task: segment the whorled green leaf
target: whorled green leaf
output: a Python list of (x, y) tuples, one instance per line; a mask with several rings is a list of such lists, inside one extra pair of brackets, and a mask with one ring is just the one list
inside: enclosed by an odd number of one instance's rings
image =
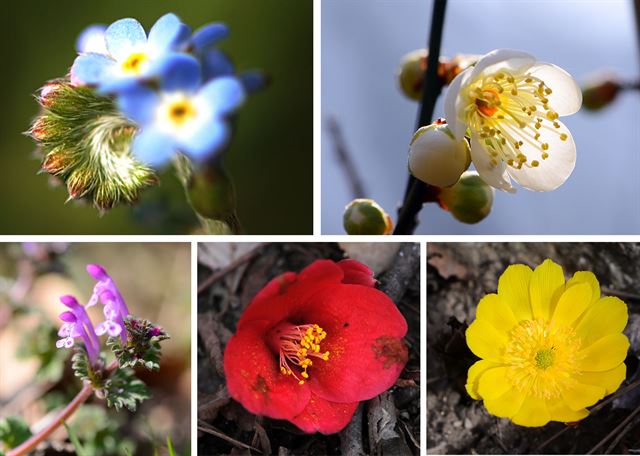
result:
[(22, 418), (14, 416), (9, 416), (0, 420), (0, 441), (4, 443), (7, 448), (14, 448), (22, 443), (31, 437), (32, 433), (27, 423)]
[(97, 369), (92, 366), (91, 365), (84, 346), (78, 345), (72, 358), (72, 369), (76, 377), (80, 378), (83, 381), (91, 382), (90, 383), (98, 393), (104, 386), (103, 373), (102, 369)]
[(142, 367), (149, 370), (155, 371), (160, 368), (161, 347), (160, 342), (169, 338), (168, 334), (159, 327), (147, 320), (130, 316), (125, 321), (125, 325), (128, 335), (126, 344), (123, 345), (120, 337), (110, 337), (107, 341), (107, 345), (114, 353), (121, 367)]
[(149, 398), (150, 394), (148, 389), (144, 383), (136, 377), (133, 370), (128, 368), (119, 368), (114, 372), (110, 378), (105, 381), (105, 386), (104, 391), (108, 406), (120, 410), (125, 407), (131, 411), (135, 412), (139, 403)]
[(42, 89), (38, 99), (42, 108), (40, 114), (33, 123), (28, 133), (38, 144), (43, 155), (42, 170), (66, 183), (70, 199), (81, 199), (90, 201), (102, 212), (121, 204), (132, 204), (138, 199), (140, 191), (146, 187), (157, 184), (158, 179), (153, 170), (133, 157), (131, 151), (131, 140), (137, 129), (134, 124), (120, 114), (111, 98), (100, 95), (90, 88), (72, 85), (68, 80), (61, 79), (47, 83)]

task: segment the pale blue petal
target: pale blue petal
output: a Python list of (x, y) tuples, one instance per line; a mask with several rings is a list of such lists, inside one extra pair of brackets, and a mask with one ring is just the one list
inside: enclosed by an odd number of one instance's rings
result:
[(158, 55), (170, 51), (175, 50), (188, 40), (190, 33), (190, 28), (181, 22), (179, 18), (174, 13), (168, 13), (161, 17), (150, 30), (148, 38), (148, 44)]
[(123, 75), (117, 72), (113, 74), (113, 78), (110, 78), (102, 83), (98, 88), (97, 92), (101, 94), (109, 94), (120, 93), (134, 88), (140, 84), (140, 80), (135, 77)]
[(160, 167), (170, 160), (176, 149), (174, 139), (152, 126), (143, 129), (135, 136), (132, 147), (133, 154), (140, 161), (154, 167)]
[(140, 85), (136, 85), (118, 94), (117, 102), (119, 108), (125, 116), (141, 125), (144, 125), (153, 121), (158, 106), (160, 101), (160, 97), (156, 92), (145, 86)]
[(216, 77), (232, 75), (235, 73), (235, 67), (227, 55), (222, 50), (214, 49), (204, 53), (201, 58), (202, 66), (203, 81), (208, 81)]
[(190, 92), (194, 91), (199, 87), (201, 78), (200, 64), (195, 57), (187, 54), (172, 53), (161, 59), (154, 65), (151, 72), (159, 76), (161, 89), (168, 92), (177, 91), (185, 91)]
[(229, 114), (238, 108), (243, 102), (245, 98), (245, 91), (243, 86), (237, 78), (226, 76), (217, 78), (205, 84), (198, 93), (198, 98), (202, 99), (210, 106), (214, 113), (221, 114)]
[(89, 84), (93, 85), (101, 83), (104, 80), (111, 77), (115, 61), (109, 57), (101, 54), (91, 53), (83, 54), (77, 57), (74, 62), (70, 72), (72, 82), (79, 84)]
[(201, 51), (206, 48), (213, 45), (222, 39), (226, 38), (229, 34), (229, 29), (225, 24), (219, 23), (213, 23), (204, 26), (197, 30), (193, 35), (191, 41), (194, 47), (197, 51)]
[(125, 18), (115, 22), (108, 27), (105, 33), (106, 44), (110, 54), (118, 61), (124, 60), (135, 50), (146, 44), (147, 39), (146, 34), (142, 26), (137, 20), (130, 18)]
[(182, 139), (179, 144), (179, 149), (195, 161), (201, 161), (215, 154), (223, 149), (226, 145), (230, 136), (230, 128), (224, 120), (219, 118), (212, 118), (209, 122), (205, 122), (188, 138)]
[(88, 27), (80, 34), (76, 42), (76, 48), (79, 53), (90, 53), (107, 54), (108, 52), (106, 46), (105, 36), (106, 26), (101, 24), (96, 24)]

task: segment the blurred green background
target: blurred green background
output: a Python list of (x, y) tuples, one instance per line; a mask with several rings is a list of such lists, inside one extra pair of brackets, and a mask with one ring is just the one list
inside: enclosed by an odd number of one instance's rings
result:
[(66, 188), (50, 188), (47, 175), (37, 175), (40, 160), (34, 156), (34, 142), (23, 134), (39, 109), (32, 95), (45, 81), (65, 75), (76, 56), (75, 43), (78, 34), (87, 26), (94, 23), (109, 24), (122, 17), (135, 17), (148, 30), (161, 15), (172, 11), (194, 29), (210, 22), (225, 22), (230, 28), (232, 35), (219, 46), (230, 53), (239, 71), (255, 68), (264, 69), (272, 78), (272, 86), (251, 97), (238, 115), (238, 132), (226, 157), (226, 164), (236, 183), (239, 216), (247, 234), (311, 234), (313, 211), (313, 134), (312, 130), (313, 86), (313, 51), (312, 0), (239, 0), (137, 1), (111, 0), (107, 2), (37, 1), (12, 2), (11, 12), (5, 11), (0, 19), (0, 47), (5, 65), (0, 74), (3, 108), (0, 112), (0, 234), (184, 234), (198, 229), (197, 222), (171, 169), (161, 175), (161, 186), (144, 192), (137, 208), (120, 207), (99, 218), (95, 208), (66, 202)]

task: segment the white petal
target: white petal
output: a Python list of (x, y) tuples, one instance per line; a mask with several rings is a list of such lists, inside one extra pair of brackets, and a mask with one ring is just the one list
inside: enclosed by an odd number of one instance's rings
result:
[(536, 63), (536, 58), (529, 54), (521, 51), (508, 49), (496, 49), (483, 56), (476, 64), (471, 75), (471, 80), (474, 80), (483, 73), (490, 74), (500, 69), (515, 70), (523, 70)]
[(546, 97), (549, 99), (549, 106), (561, 116), (569, 115), (576, 112), (580, 109), (582, 102), (582, 93), (580, 88), (571, 75), (561, 68), (552, 64), (546, 63), (537, 63), (528, 70), (530, 74), (542, 80), (553, 92)]
[(444, 115), (450, 129), (453, 133), (455, 138), (459, 140), (464, 136), (467, 126), (463, 119), (459, 118), (459, 110), (463, 102), (460, 95), (461, 87), (463, 87), (471, 75), (471, 70), (467, 69), (456, 76), (449, 86), (444, 98)]
[(516, 191), (512, 184), (506, 169), (506, 164), (500, 159), (495, 167), (491, 162), (491, 157), (486, 150), (484, 145), (478, 141), (477, 136), (473, 133), (471, 140), (471, 158), (478, 173), (482, 180), (489, 185), (496, 188), (512, 193)]
[(59, 348), (63, 348), (65, 345), (65, 339), (61, 339), (57, 341), (56, 342), (56, 347)]
[(100, 336), (104, 335), (107, 331), (107, 322), (103, 322), (97, 325), (96, 324), (95, 331), (96, 335)]
[(70, 348), (74, 346), (74, 342), (73, 338), (69, 337), (69, 338), (64, 339), (64, 345), (66, 348)]
[[(515, 168), (509, 167), (508, 172), (514, 180), (524, 187), (534, 191), (550, 191), (559, 187), (571, 174), (575, 166), (576, 158), (576, 147), (570, 132), (560, 121), (560, 129), (550, 128), (544, 128), (540, 130), (540, 141), (545, 142), (550, 146), (547, 151), (549, 155), (547, 159), (541, 160), (542, 149), (527, 142), (519, 149), (527, 158), (528, 165), (535, 159), (540, 163), (537, 167), (524, 166), (519, 170)], [(567, 140), (561, 141), (559, 137), (559, 132), (567, 133)]]

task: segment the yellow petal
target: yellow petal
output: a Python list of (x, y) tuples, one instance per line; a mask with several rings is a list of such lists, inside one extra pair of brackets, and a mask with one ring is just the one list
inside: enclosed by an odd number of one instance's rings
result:
[(603, 387), (578, 383), (570, 385), (572, 386), (562, 391), (562, 397), (565, 403), (573, 410), (580, 410), (586, 407), (593, 405), (605, 396), (605, 390)]
[(572, 286), (567, 288), (562, 294), (559, 299), (552, 318), (556, 323), (567, 326), (571, 325), (591, 304), (592, 294), (592, 287), (587, 283), (576, 283)]
[(590, 414), (587, 409), (573, 410), (565, 403), (559, 400), (548, 400), (547, 405), (552, 422), (555, 421), (567, 423), (580, 421)]
[(613, 369), (599, 372), (583, 372), (578, 378), (581, 383), (592, 385), (596, 385), (605, 388), (605, 395), (610, 394), (617, 390), (626, 377), (626, 365), (622, 363)]
[(475, 363), (470, 367), (468, 371), (467, 382), (465, 388), (470, 396), (474, 399), (478, 400), (480, 397), (477, 392), (478, 384), (478, 379), (480, 375), (488, 369), (498, 366), (498, 365), (489, 361), (485, 360), (480, 360)]
[(491, 325), (487, 322), (482, 320), (477, 319), (466, 329), (466, 336), (467, 344), (473, 353), (478, 357), (500, 363), (502, 358), (503, 348), (507, 340), (506, 334), (498, 331)]
[(545, 400), (529, 396), (526, 397), (517, 413), (512, 417), (512, 421), (516, 424), (529, 427), (537, 427), (545, 425), (550, 421), (551, 417)]
[(496, 399), (503, 395), (513, 387), (507, 379), (507, 367), (497, 367), (485, 371), (478, 379), (478, 386), (477, 390), (479, 395), (484, 399)]
[(604, 336), (621, 332), (627, 324), (628, 316), (627, 306), (623, 301), (616, 297), (605, 297), (596, 302), (584, 315), (576, 327), (576, 333), (582, 340), (583, 347), (586, 347)]
[(577, 271), (573, 276), (567, 283), (566, 286), (568, 288), (578, 283), (588, 283), (592, 290), (592, 296), (591, 303), (593, 303), (600, 299), (600, 288), (599, 283), (596, 277), (592, 272), (588, 271)]
[(629, 342), (626, 336), (620, 333), (605, 336), (578, 353), (578, 366), (581, 371), (586, 372), (599, 372), (613, 369), (623, 362), (626, 357), (629, 346)]
[(553, 312), (553, 310), (563, 288), (565, 282), (562, 267), (548, 259), (535, 269), (531, 277), (530, 292), (531, 305), (534, 318), (539, 318), (548, 319)]
[(510, 418), (517, 413), (525, 399), (525, 396), (514, 388), (511, 389), (497, 399), (485, 399), (484, 404), (488, 412), (499, 417)]
[(529, 293), (529, 289), (532, 271), (527, 265), (517, 264), (508, 267), (499, 278), (498, 289), (498, 295), (505, 304), (510, 307), (518, 323), (523, 320), (532, 320), (532, 314)]
[(507, 334), (512, 328), (518, 324), (513, 313), (507, 304), (502, 301), (497, 294), (489, 294), (482, 298), (476, 310), (476, 318), (486, 321), (491, 324), (494, 328)]

